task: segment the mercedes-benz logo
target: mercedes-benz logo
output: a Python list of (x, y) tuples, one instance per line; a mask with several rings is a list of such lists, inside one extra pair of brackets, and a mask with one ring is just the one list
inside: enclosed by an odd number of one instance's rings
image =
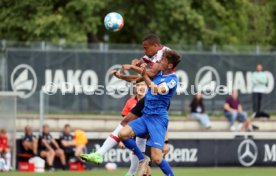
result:
[[(116, 98), (118, 99), (123, 97), (127, 95), (128, 93), (128, 83), (126, 81), (119, 79), (112, 74), (113, 69), (114, 70), (117, 70), (121, 68), (121, 66), (122, 65), (118, 64), (110, 67), (106, 73), (105, 80), (106, 89), (108, 90), (108, 95), (113, 96), (111, 97)], [(129, 75), (129, 71), (125, 69), (124, 74)]]
[(239, 161), (242, 165), (247, 167), (251, 166), (256, 162), (258, 154), (258, 150), (257, 146), (253, 140), (249, 139), (245, 139), (245, 140), (241, 142), (238, 148), (238, 157)]
[(19, 93), (19, 97), (22, 98), (28, 98), (35, 92), (37, 84), (37, 78), (34, 69), (30, 66), (26, 64), (21, 64), (14, 68), (14, 69), (12, 73), (11, 74), (10, 83), (11, 81), (11, 86), (13, 90), (14, 91)]
[(195, 80), (195, 85), (197, 89), (198, 92), (199, 90), (202, 94), (202, 97), (206, 99), (210, 99), (216, 96), (216, 89), (220, 84), (220, 78), (218, 73), (217, 70), (210, 66), (204, 66), (197, 72)]

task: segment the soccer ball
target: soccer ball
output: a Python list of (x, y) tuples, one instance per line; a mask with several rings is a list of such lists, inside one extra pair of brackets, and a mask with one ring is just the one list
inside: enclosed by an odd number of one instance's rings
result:
[(115, 163), (108, 163), (105, 165), (105, 169), (109, 171), (113, 171), (117, 169), (117, 164)]
[(115, 12), (110, 12), (112, 13), (108, 13), (105, 17), (104, 22), (105, 28), (109, 31), (115, 32), (120, 30), (122, 29), (124, 24), (124, 20), (122, 16), (119, 13)]

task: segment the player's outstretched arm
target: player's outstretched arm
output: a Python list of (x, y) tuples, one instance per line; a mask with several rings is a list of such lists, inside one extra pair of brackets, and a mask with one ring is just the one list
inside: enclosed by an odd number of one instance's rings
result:
[(124, 70), (132, 70), (140, 74), (142, 73), (143, 69), (143, 68), (138, 67), (138, 66), (126, 64), (122, 65), (122, 66), (120, 70), (120, 73), (123, 73)]
[(138, 83), (145, 81), (144, 80), (142, 76), (141, 76), (134, 81), (136, 83)]
[(131, 65), (134, 65), (140, 67), (142, 63), (143, 65), (145, 62), (142, 58), (140, 59), (135, 58), (131, 61)]
[(113, 71), (113, 75), (119, 79), (120, 79), (124, 80), (128, 82), (132, 82), (136, 80), (142, 76), (136, 75), (124, 75), (117, 71)]
[(135, 81), (142, 76), (136, 75), (122, 75), (120, 76), (121, 78), (120, 79), (130, 82), (134, 82)]
[(143, 70), (146, 70), (146, 74), (151, 78), (155, 77), (158, 73), (160, 70), (160, 66), (157, 62), (156, 64), (153, 64), (155, 65), (150, 68), (140, 67), (139, 67), (132, 65), (127, 65), (129, 64), (122, 65), (121, 70), (120, 68), (120, 73), (123, 73), (124, 70), (132, 70), (140, 74), (141, 74)]

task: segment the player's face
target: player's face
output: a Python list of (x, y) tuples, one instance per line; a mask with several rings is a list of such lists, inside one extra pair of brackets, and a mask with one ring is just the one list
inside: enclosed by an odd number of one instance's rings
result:
[(157, 52), (159, 48), (157, 44), (154, 44), (148, 41), (144, 41), (143, 43), (144, 53), (149, 57), (150, 57), (154, 56)]
[(163, 55), (161, 61), (160, 59), (160, 63), (159, 63), (161, 68), (161, 72), (162, 70), (163, 72), (167, 70), (168, 68), (169, 70), (169, 67), (171, 64), (170, 65), (165, 55)]
[(137, 94), (143, 96), (145, 93), (146, 87), (147, 87), (145, 83), (146, 82), (141, 82), (136, 84), (136, 88)]

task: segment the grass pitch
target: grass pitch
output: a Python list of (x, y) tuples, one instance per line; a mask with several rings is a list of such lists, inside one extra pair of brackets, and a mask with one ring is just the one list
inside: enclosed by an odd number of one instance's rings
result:
[[(275, 176), (276, 174), (276, 168), (274, 167), (268, 168), (264, 168), (260, 167), (258, 168), (254, 167), (256, 168), (175, 168), (173, 169), (175, 173), (176, 176)], [(127, 170), (128, 169), (119, 169), (115, 171), (107, 171), (103, 169), (94, 169), (94, 170), (82, 172), (57, 171), (51, 173), (47, 172), (43, 173), (31, 173), (13, 172), (1, 173), (0, 171), (0, 176), (55, 176), (124, 176)], [(161, 171), (159, 169), (155, 168), (152, 173), (153, 176), (161, 176), (163, 175)]]

